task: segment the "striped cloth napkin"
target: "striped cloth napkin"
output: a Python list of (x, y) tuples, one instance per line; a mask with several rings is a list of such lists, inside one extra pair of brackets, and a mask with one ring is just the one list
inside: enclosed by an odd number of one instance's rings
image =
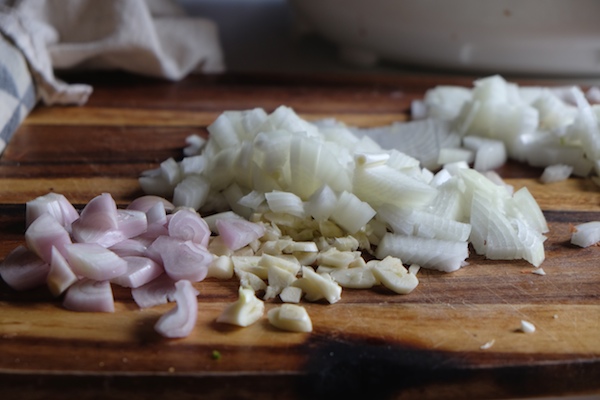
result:
[(68, 84), (56, 78), (54, 72), (58, 70), (84, 69), (93, 70), (119, 69), (139, 74), (178, 81), (191, 73), (218, 73), (225, 69), (216, 25), (211, 20), (188, 16), (175, 0), (0, 0), (0, 154), (23, 119), (39, 100), (44, 104), (84, 104), (92, 92), (92, 86), (79, 84)]

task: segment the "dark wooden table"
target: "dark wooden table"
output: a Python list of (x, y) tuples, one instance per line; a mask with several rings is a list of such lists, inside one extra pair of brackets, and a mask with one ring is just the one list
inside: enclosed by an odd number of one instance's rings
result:
[[(523, 261), (488, 261), (472, 255), (469, 266), (450, 274), (420, 270), (420, 286), (408, 296), (397, 296), (383, 290), (344, 290), (341, 301), (333, 305), (305, 303), (315, 329), (309, 334), (278, 332), (264, 320), (248, 328), (238, 329), (214, 323), (224, 306), (236, 298), (238, 282), (208, 279), (195, 285), (200, 290), (198, 325), (187, 339), (165, 340), (152, 331), (155, 320), (171, 306), (139, 310), (126, 290), (115, 287), (116, 313), (110, 314), (68, 312), (44, 289), (18, 293), (0, 283), (0, 398), (39, 399), (70, 395), (80, 398), (219, 398), (340, 398), (360, 392), (373, 394), (370, 398), (392, 397), (401, 399), (506, 398), (600, 394), (600, 248), (579, 249), (569, 244), (571, 224), (600, 219), (600, 191), (589, 179), (574, 179), (546, 186), (536, 181), (541, 171), (512, 163), (498, 171), (516, 188), (527, 186), (543, 208), (551, 229), (546, 244), (545, 276), (530, 274), (532, 268)], [(206, 134), (205, 128), (223, 110), (263, 107), (267, 112), (284, 103), (309, 120), (331, 116), (356, 126), (382, 125), (408, 118), (410, 101), (437, 84), (471, 85), (473, 77), (432, 75), (339, 76), (196, 76), (174, 83), (116, 74), (69, 76), (68, 80), (90, 82), (96, 90), (84, 107), (38, 107), (24, 122), (0, 160), (0, 259), (24, 240), (24, 202), (51, 191), (60, 192), (79, 207), (101, 192), (110, 192), (121, 207), (142, 193), (136, 180), (141, 171), (154, 167), (168, 157), (181, 158), (185, 137), (192, 133)], [(517, 332), (521, 319), (532, 321), (538, 329), (533, 335)], [(494, 345), (487, 350), (480, 347), (493, 339)], [(212, 350), (219, 350), (221, 359), (213, 359)], [(541, 84), (522, 78), (521, 84)]]

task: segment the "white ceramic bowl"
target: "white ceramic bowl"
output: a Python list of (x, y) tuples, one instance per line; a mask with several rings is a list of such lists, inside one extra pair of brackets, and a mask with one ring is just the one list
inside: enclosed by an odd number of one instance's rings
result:
[(289, 0), (297, 17), (324, 37), (337, 44), (344, 58), (357, 64), (374, 65), (380, 58), (408, 65), (418, 65), (439, 68), (500, 73), (532, 73), (600, 76), (600, 1), (594, 0)]

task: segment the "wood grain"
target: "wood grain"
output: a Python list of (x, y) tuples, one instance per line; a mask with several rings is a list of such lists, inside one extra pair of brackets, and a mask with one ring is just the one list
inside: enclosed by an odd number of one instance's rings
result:
[[(44, 288), (17, 293), (0, 281), (0, 388), (4, 398), (48, 398), (66, 393), (75, 398), (142, 398), (165, 396), (215, 398), (341, 398), (364, 392), (375, 398), (419, 399), (508, 398), (600, 394), (600, 275), (598, 247), (581, 249), (569, 244), (571, 224), (600, 219), (600, 191), (590, 180), (578, 178), (545, 186), (538, 181), (540, 170), (511, 162), (498, 171), (517, 189), (526, 185), (543, 209), (551, 229), (546, 244), (545, 276), (531, 274), (533, 268), (524, 261), (491, 261), (472, 254), (467, 267), (450, 274), (421, 270), (419, 287), (409, 295), (399, 296), (379, 287), (371, 290), (344, 290), (339, 304), (304, 303), (315, 325), (312, 334), (283, 333), (263, 320), (243, 330), (214, 322), (223, 307), (236, 298), (238, 282), (208, 279), (195, 285), (200, 292), (198, 322), (190, 337), (179, 340), (164, 340), (153, 331), (153, 324), (171, 305), (139, 311), (127, 289), (115, 287), (116, 313), (107, 314), (69, 312)], [(206, 126), (223, 110), (262, 107), (269, 111), (281, 104), (292, 106), (307, 119), (334, 117), (356, 126), (375, 126), (409, 118), (410, 100), (422, 97), (427, 89), (437, 84), (470, 84), (470, 77), (430, 76), (194, 76), (178, 84), (112, 73), (65, 77), (94, 84), (94, 93), (86, 107), (40, 107), (34, 111), (21, 127), (0, 160), (0, 259), (23, 241), (25, 202), (50, 191), (64, 193), (78, 208), (103, 191), (111, 193), (121, 207), (142, 193), (136, 178), (168, 157), (180, 158), (187, 134), (207, 135)], [(532, 335), (517, 331), (521, 320), (529, 320), (538, 328)], [(214, 349), (222, 353), (219, 361), (212, 358)], [(269, 301), (266, 308), (276, 307), (277, 301)], [(520, 83), (541, 84), (530, 79)]]

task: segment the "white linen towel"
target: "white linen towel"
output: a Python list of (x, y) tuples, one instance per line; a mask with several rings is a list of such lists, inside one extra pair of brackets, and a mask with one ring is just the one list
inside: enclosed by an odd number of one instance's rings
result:
[[(5, 41), (7, 46), (19, 49), (26, 60), (35, 88), (36, 98), (47, 105), (58, 104), (85, 104), (93, 89), (88, 85), (66, 83), (56, 78), (54, 72), (58, 70), (81, 69), (101, 70), (118, 69), (149, 76), (178, 80), (193, 72), (208, 73), (218, 73), (224, 70), (223, 56), (219, 41), (217, 26), (209, 19), (187, 16), (175, 0), (0, 0), (0, 41)], [(0, 125), (2, 139), (5, 143), (14, 132), (3, 132), (4, 125)], [(26, 113), (20, 113), (19, 123)]]

